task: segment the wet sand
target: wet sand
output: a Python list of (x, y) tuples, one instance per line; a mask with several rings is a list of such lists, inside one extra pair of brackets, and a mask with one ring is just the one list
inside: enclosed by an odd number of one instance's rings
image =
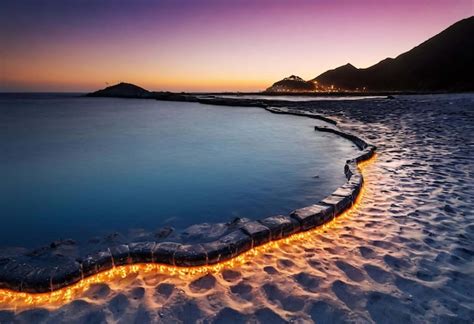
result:
[(416, 323), (424, 322), (455, 323), (473, 322), (474, 311), (474, 95), (440, 95), (436, 96), (405, 96), (390, 100), (373, 100), (349, 102), (316, 102), (279, 104), (323, 114), (338, 121), (341, 127), (362, 135), (379, 148), (377, 158), (364, 172), (366, 182), (364, 198), (356, 212), (339, 219), (327, 229), (319, 231), (310, 239), (284, 244), (234, 268), (196, 278), (150, 274), (130, 275), (123, 279), (93, 286), (79, 299), (60, 307), (0, 311), (0, 323), (19, 322), (37, 322), (56, 323), (61, 321), (94, 323), (199, 322), (229, 323), (234, 322), (285, 322), (289, 321), (327, 323), (339, 322)]

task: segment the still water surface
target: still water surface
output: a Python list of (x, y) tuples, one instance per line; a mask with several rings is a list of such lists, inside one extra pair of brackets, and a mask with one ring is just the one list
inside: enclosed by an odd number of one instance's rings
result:
[(313, 126), (322, 122), (301, 117), (276, 115), (257, 108), (243, 108), (201, 105), (196, 103), (164, 102), (152, 100), (89, 98), (67, 95), (0, 95), (0, 246), (36, 246), (61, 238), (72, 238), (79, 241), (114, 231), (125, 232), (133, 227), (153, 230), (166, 225), (180, 230), (195, 223), (228, 221), (235, 217), (260, 218), (279, 213), (289, 213), (292, 209), (313, 203), (327, 195), (344, 182), (343, 169), (344, 161), (354, 155), (355, 149), (350, 143), (334, 135), (314, 132)]
[(313, 101), (344, 101), (348, 100), (352, 101), (355, 100), (378, 99), (383, 99), (388, 97), (386, 96), (332, 96), (310, 95), (249, 95), (219, 95), (218, 97), (224, 98), (239, 99), (267, 100), (286, 101), (300, 102)]

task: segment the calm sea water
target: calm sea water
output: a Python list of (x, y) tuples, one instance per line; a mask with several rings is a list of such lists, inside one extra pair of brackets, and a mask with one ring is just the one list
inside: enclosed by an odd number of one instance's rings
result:
[(209, 106), (192, 103), (166, 102), (146, 100), (89, 98), (61, 95), (5, 95), (0, 95), (0, 246), (35, 246), (61, 238), (72, 238), (80, 241), (115, 231), (125, 232), (132, 228), (145, 228), (153, 230), (162, 226), (172, 226), (179, 229), (201, 222), (224, 222), (236, 217), (259, 218), (279, 213), (285, 213), (323, 198), (344, 182), (343, 169), (344, 161), (354, 154), (355, 148), (348, 142), (334, 135), (314, 132), (313, 126), (322, 122), (300, 117), (276, 115), (257, 108), (245, 108)]
[(334, 101), (353, 100), (376, 99), (382, 99), (387, 97), (385, 96), (319, 96), (313, 95), (315, 96), (307, 95), (309, 96), (287, 95), (288, 96), (282, 95), (273, 96), (265, 95), (221, 95), (217, 97), (239, 99), (255, 99), (266, 100), (289, 101)]

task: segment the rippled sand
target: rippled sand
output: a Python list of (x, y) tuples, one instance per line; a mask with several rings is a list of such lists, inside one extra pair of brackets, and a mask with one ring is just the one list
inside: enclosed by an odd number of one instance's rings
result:
[(361, 207), (354, 213), (340, 219), (326, 231), (320, 231), (308, 240), (284, 244), (241, 266), (196, 278), (148, 274), (132, 275), (122, 280), (93, 286), (79, 299), (58, 308), (0, 311), (0, 323), (17, 322), (42, 322), (57, 323), (61, 321), (95, 323), (106, 322), (135, 323), (154, 322), (214, 322), (218, 323), (251, 322), (276, 323), (289, 321), (326, 323), (343, 322), (412, 323), (428, 322), (449, 323), (473, 323), (474, 314), (474, 95), (402, 97), (393, 100), (375, 100), (360, 102), (328, 102), (292, 104), (301, 109), (310, 109), (337, 119), (342, 127), (361, 133), (379, 148), (377, 159), (365, 169), (366, 191)]

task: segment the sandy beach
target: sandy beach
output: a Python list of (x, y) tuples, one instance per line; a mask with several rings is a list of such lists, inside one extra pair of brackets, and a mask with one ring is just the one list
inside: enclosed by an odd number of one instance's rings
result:
[(171, 276), (159, 274), (137, 274), (107, 283), (93, 286), (78, 299), (58, 307), (0, 311), (0, 323), (61, 322), (114, 323), (177, 322), (232, 323), (305, 322), (328, 323), (352, 322), (401, 323), (468, 323), (474, 318), (474, 252), (472, 245), (474, 238), (474, 96), (470, 94), (452, 95), (402, 96), (392, 100), (382, 99), (356, 101), (282, 102), (276, 105), (313, 111), (337, 120), (341, 128), (360, 134), (379, 148), (376, 160), (367, 167), (364, 173), (366, 183), (363, 201), (355, 212), (339, 218), (327, 228), (318, 230), (311, 238), (282, 243), (241, 265), (203, 276)]

